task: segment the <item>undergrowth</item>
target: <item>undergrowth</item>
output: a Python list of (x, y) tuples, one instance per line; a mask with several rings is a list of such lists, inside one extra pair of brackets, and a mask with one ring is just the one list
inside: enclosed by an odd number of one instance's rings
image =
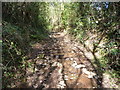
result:
[[(2, 48), (3, 46), (2, 53), (2, 62), (4, 66), (3, 67), (3, 87), (10, 87), (11, 81), (12, 80), (17, 80), (15, 79), (23, 77), (24, 74), (26, 65), (25, 64), (26, 56), (30, 51), (32, 46), (31, 45), (32, 42), (41, 42), (42, 40), (46, 40), (48, 37), (48, 33), (45, 32), (40, 30), (37, 28), (35, 29), (31, 27), (25, 28), (21, 28), (17, 26), (11, 24), (4, 21), (3, 24), (3, 31), (2, 38), (3, 36), (3, 41)], [(22, 76), (17, 77), (17, 73), (23, 74)]]

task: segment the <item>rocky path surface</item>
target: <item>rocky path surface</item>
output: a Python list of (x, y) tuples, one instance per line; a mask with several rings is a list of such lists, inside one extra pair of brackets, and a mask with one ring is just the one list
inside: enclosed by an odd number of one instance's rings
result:
[[(28, 66), (27, 65), (26, 72), (26, 87), (43, 88), (94, 88), (99, 87), (98, 82), (98, 78), (95, 78), (97, 75), (94, 68), (91, 64), (78, 48), (70, 39), (65, 33), (61, 32), (52, 32), (50, 35), (50, 39), (49, 39), (43, 42), (45, 43), (37, 43), (33, 45), (33, 49), (29, 56), (30, 56), (29, 60), (26, 62)], [(24, 84), (23, 86), (25, 86)], [(22, 88), (22, 85), (21, 86)]]

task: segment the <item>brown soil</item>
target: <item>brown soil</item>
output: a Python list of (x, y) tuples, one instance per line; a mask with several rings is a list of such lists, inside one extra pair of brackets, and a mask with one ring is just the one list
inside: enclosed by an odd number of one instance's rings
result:
[(29, 87), (38, 88), (92, 88), (101, 87), (98, 82), (99, 82), (98, 76), (97, 78), (96, 76), (98, 75), (96, 70), (95, 69), (94, 65), (92, 65), (88, 58), (84, 56), (82, 51), (78, 50), (80, 46), (77, 47), (75, 43), (71, 41), (68, 35), (63, 32), (54, 32), (50, 34), (50, 39), (47, 40), (42, 43), (37, 43), (33, 45), (32, 50), (29, 55), (29, 59), (27, 60), (26, 61), (27, 65), (30, 64), (30, 66), (26, 67), (25, 82), (26, 83), (19, 84), (18, 87), (26, 87), (31, 88)]

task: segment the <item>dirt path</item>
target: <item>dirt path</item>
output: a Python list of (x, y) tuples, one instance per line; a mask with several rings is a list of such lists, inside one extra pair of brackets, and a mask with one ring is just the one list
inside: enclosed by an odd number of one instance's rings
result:
[(63, 32), (52, 32), (50, 35), (50, 39), (47, 40), (42, 43), (37, 43), (33, 45), (32, 49), (33, 49), (29, 56), (30, 56), (29, 60), (27, 60), (27, 64), (26, 73), (25, 78), (26, 76), (26, 82), (25, 84), (21, 84), (20, 87), (27, 86), (25, 87), (43, 88), (92, 88), (99, 87), (98, 78), (94, 79), (97, 75), (94, 68), (87, 58), (83, 55), (82, 51), (80, 51), (78, 47), (70, 40), (69, 36)]

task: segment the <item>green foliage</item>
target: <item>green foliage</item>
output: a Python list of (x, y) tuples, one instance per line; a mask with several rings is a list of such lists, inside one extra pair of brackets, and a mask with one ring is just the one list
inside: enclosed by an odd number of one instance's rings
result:
[[(120, 75), (118, 72), (118, 68), (120, 68), (120, 61), (119, 63), (120, 53), (119, 55), (120, 51), (119, 48), (120, 44), (120, 40), (119, 23), (120, 20), (119, 15), (119, 3), (108, 3), (108, 9), (107, 7), (106, 9), (107, 3), (86, 3), (82, 2), (80, 3), (68, 3), (64, 4), (64, 9), (62, 17), (62, 23), (66, 29), (69, 27), (71, 28), (67, 30), (69, 33), (80, 41), (84, 43), (84, 40), (86, 40), (86, 38), (89, 38), (87, 34), (87, 33), (91, 32), (92, 33), (101, 33), (101, 36), (98, 37), (102, 38), (106, 38), (107, 40), (103, 47), (100, 48), (101, 53), (103, 57), (97, 61), (101, 64), (100, 66), (106, 69), (113, 70), (115, 75), (116, 75), (120, 76)], [(95, 46), (96, 47), (100, 44), (98, 43), (96, 43)], [(97, 42), (99, 42), (98, 40)]]
[[(29, 3), (22, 2), (18, 3), (16, 2), (14, 3), (10, 2), (6, 2), (8, 3), (3, 3), (2, 8), (3, 18), (2, 23), (3, 27), (2, 38), (3, 36), (2, 47), (3, 47), (2, 54), (2, 62), (4, 66), (3, 69), (4, 70), (3, 77), (4, 83), (3, 81), (3, 86), (6, 87), (10, 86), (10, 80), (13, 79), (14, 75), (16, 75), (15, 71), (16, 72), (24, 73), (24, 69), (26, 68), (26, 64), (25, 59), (26, 61), (26, 56), (31, 50), (31, 43), (34, 42), (40, 42), (48, 38), (48, 26), (50, 26), (48, 18), (48, 9), (47, 9), (48, 4), (43, 2), (39, 3)], [(27, 65), (30, 66), (30, 64)], [(8, 79), (9, 77), (9, 80)]]
[(23, 2), (19, 3), (15, 2), (16, 3), (9, 2), (11, 3), (7, 2), (9, 3), (3, 3), (2, 8), (3, 8), (2, 10), (4, 11), (2, 11), (4, 15), (3, 16), (3, 20), (5, 20), (6, 21), (14, 24), (21, 27), (28, 25), (32, 27), (36, 27), (45, 28), (46, 25), (44, 24), (48, 24), (46, 22), (46, 17), (44, 15), (48, 16), (47, 15), (47, 4), (45, 3), (39, 3), (33, 2), (35, 3), (29, 3), (29, 2), (27, 3)]
[(26, 41), (25, 37), (24, 39), (21, 33), (22, 31), (19, 27), (9, 24), (11, 23), (3, 22), (3, 40), (2, 47), (3, 45), (2, 52), (2, 62), (4, 66), (3, 68), (4, 74), (3, 72), (4, 77), (3, 75), (3, 80), (6, 81), (3, 85), (8, 81), (10, 81), (6, 79), (9, 78), (13, 77), (14, 74), (15, 76), (16, 69), (19, 69), (20, 67), (21, 64), (22, 66), (22, 57), (26, 54), (24, 53), (28, 52), (29, 43), (25, 42)]

